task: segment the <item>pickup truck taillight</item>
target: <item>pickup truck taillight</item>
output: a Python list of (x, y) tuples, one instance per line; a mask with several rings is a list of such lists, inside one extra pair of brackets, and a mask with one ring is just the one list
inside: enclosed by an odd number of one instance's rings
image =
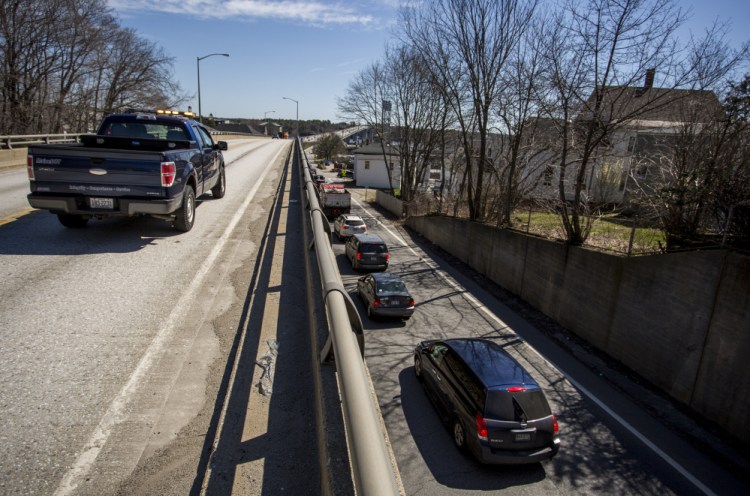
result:
[(174, 162), (161, 162), (161, 181), (162, 187), (171, 187), (174, 183), (176, 175), (176, 166)]
[(33, 156), (31, 155), (27, 155), (27, 171), (28, 177), (30, 181), (34, 181), (35, 177), (33, 165)]

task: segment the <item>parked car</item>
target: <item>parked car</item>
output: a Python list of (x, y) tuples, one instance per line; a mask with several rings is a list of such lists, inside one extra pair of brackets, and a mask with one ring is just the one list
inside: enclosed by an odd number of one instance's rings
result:
[(434, 340), (421, 342), (415, 349), (414, 360), (415, 372), (443, 420), (450, 426), (454, 442), (459, 449), (468, 451), (480, 462), (491, 464), (508, 464), (533, 463), (552, 458), (559, 450), (558, 423), (550, 408), (543, 391), (525, 369), (498, 344), (486, 339), (462, 339)]
[(345, 246), (345, 252), (352, 265), (355, 270), (378, 270), (385, 271), (388, 266), (390, 257), (386, 243), (378, 235), (372, 234), (354, 234), (348, 240)]
[(414, 314), (415, 303), (404, 282), (395, 274), (383, 272), (381, 273), (369, 274), (358, 279), (357, 286), (358, 293), (366, 307), (367, 314), (371, 319), (375, 316), (386, 317), (394, 317), (407, 320)]
[(355, 234), (367, 233), (367, 227), (365, 221), (360, 216), (349, 214), (342, 214), (337, 217), (334, 222), (334, 232), (339, 239), (347, 238)]

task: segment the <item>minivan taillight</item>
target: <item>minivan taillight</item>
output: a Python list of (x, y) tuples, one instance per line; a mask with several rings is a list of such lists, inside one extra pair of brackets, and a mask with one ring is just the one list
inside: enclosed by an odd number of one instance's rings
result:
[(176, 166), (174, 162), (161, 162), (161, 183), (162, 187), (171, 187), (174, 183), (176, 176)]
[(361, 253), (359, 252), (357, 252), (356, 257), (357, 260), (361, 260)]
[(386, 261), (389, 261), (390, 257), (389, 253), (386, 253), (385, 256)]
[(481, 440), (487, 441), (488, 437), (488, 432), (487, 425), (486, 421), (480, 413), (477, 413), (475, 417), (476, 425), (477, 437)]
[(34, 181), (35, 177), (33, 165), (33, 156), (31, 155), (27, 155), (27, 172), (28, 178), (30, 181)]
[(373, 302), (373, 306), (375, 307), (379, 307), (381, 304), (380, 300), (376, 298)]
[(552, 415), (553, 421), (553, 435), (558, 435), (559, 431), (559, 426), (558, 421), (555, 415)]

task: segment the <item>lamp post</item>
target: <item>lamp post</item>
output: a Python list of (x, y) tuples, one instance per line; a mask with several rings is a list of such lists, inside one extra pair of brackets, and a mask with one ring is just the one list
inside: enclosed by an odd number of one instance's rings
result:
[(201, 104), (200, 81), (200, 61), (206, 58), (214, 56), (220, 56), (229, 57), (229, 54), (225, 53), (213, 53), (208, 55), (200, 57), (197, 57), (197, 71), (198, 93), (198, 98), (199, 122), (203, 123), (202, 122)]
[(299, 110), (298, 112), (299, 107), (299, 103), (297, 100), (287, 97), (281, 97), (284, 99), (289, 100), (295, 102), (296, 106), (296, 136), (299, 137)]
[(264, 134), (267, 135), (267, 114), (270, 113), (275, 113), (274, 109), (270, 111), (266, 111), (264, 114), (264, 118), (265, 126)]

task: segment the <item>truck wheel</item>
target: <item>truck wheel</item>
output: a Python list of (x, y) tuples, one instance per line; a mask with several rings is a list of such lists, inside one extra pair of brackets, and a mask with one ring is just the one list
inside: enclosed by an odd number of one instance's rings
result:
[(226, 190), (226, 186), (225, 169), (223, 165), (220, 167), (219, 178), (215, 186), (211, 190), (212, 196), (217, 199), (224, 198)]
[(68, 228), (82, 228), (86, 226), (88, 222), (88, 218), (84, 218), (84, 217), (80, 215), (65, 214), (57, 214), (59, 222), (64, 226)]
[(176, 216), (173, 222), (173, 226), (178, 230), (184, 232), (190, 231), (193, 226), (195, 218), (195, 194), (192, 186), (186, 184), (183, 196), (182, 207), (176, 211)]

